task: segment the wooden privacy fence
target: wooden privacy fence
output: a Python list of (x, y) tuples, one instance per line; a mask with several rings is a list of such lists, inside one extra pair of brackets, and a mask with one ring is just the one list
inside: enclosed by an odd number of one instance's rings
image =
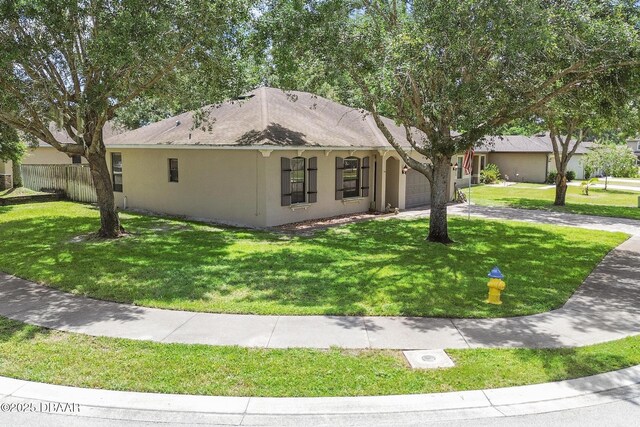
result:
[(38, 191), (43, 190), (54, 190), (63, 191), (68, 198), (75, 201), (93, 203), (97, 202), (97, 197), (90, 170), (86, 165), (22, 165), (21, 167), (23, 178), (23, 183), (25, 187)]

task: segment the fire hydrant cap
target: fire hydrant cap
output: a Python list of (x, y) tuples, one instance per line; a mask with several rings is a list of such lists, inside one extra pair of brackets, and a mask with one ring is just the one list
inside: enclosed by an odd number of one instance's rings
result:
[(503, 279), (504, 277), (500, 270), (497, 266), (495, 266), (488, 275), (489, 278)]

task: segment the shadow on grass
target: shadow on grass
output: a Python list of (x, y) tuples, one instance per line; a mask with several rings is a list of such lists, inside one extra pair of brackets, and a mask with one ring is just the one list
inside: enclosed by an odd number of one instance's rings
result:
[[(0, 270), (46, 283), (63, 290), (109, 300), (164, 307), (220, 312), (363, 315), (361, 314), (454, 317), (492, 317), (518, 315), (545, 311), (563, 304), (612, 245), (599, 239), (585, 239), (576, 231), (552, 231), (537, 226), (503, 224), (493, 221), (450, 219), (450, 230), (457, 243), (448, 247), (424, 241), (428, 230), (426, 220), (394, 220), (365, 222), (318, 232), (312, 237), (294, 237), (259, 231), (236, 229), (128, 214), (123, 223), (133, 236), (115, 241), (73, 239), (93, 231), (97, 221), (88, 210), (66, 216), (63, 209), (32, 217), (5, 221), (0, 232), (0, 248), (7, 256), (0, 260)], [(507, 290), (502, 296), (508, 303), (498, 307), (486, 305), (486, 273), (497, 264), (507, 276)]]
[(21, 342), (31, 340), (45, 336), (50, 335), (50, 330), (41, 328), (37, 326), (30, 325), (20, 322), (0, 317), (0, 344), (12, 342)]
[(583, 203), (575, 203), (569, 202), (564, 206), (555, 206), (552, 201), (536, 199), (509, 197), (504, 197), (493, 199), (500, 204), (507, 207), (523, 209), (543, 210), (557, 212), (606, 217), (627, 218), (627, 219), (640, 220), (640, 209), (632, 207), (592, 204), (587, 200)]

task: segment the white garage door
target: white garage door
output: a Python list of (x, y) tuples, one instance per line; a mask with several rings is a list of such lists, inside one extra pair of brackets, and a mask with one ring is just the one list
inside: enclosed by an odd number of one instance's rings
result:
[(429, 204), (430, 200), (430, 187), (429, 182), (425, 176), (419, 172), (411, 169), (407, 171), (406, 178), (406, 191), (405, 202), (406, 208), (411, 208)]
[(583, 156), (581, 155), (574, 155), (569, 161), (567, 167), (567, 171), (574, 171), (576, 174), (576, 179), (584, 179), (584, 175)]

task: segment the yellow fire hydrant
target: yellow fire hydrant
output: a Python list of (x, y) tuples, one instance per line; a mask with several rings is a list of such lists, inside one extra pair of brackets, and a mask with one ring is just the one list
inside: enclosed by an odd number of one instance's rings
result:
[(489, 279), (487, 285), (489, 289), (488, 296), (486, 303), (498, 305), (502, 305), (501, 296), (501, 292), (506, 288), (506, 283), (502, 280), (504, 277), (498, 267), (496, 265), (491, 271), (488, 275)]

